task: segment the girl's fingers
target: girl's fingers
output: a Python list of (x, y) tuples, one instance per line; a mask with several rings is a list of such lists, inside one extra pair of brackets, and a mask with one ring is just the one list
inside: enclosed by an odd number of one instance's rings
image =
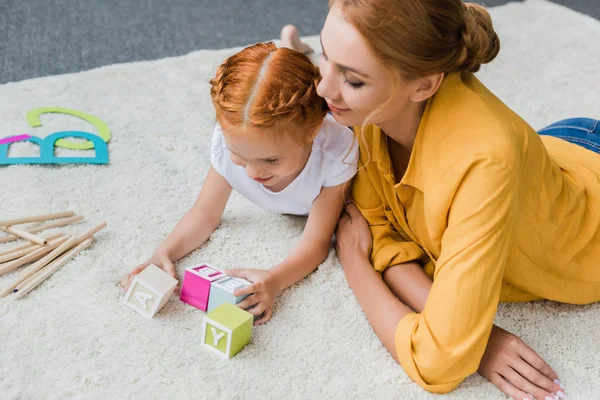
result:
[(126, 291), (127, 291), (131, 280), (131, 273), (126, 275), (121, 279), (120, 283), (121, 287)]
[(492, 373), (490, 377), (490, 381), (496, 386), (505, 394), (514, 400), (532, 400), (533, 398), (525, 392), (518, 389), (510, 383), (505, 380), (502, 376), (496, 373)]
[(272, 310), (270, 309), (265, 311), (262, 317), (254, 322), (254, 325), (261, 325), (267, 322), (271, 319), (272, 315)]
[(259, 283), (253, 283), (251, 284), (243, 287), (234, 291), (234, 295), (237, 297), (238, 296), (253, 294), (259, 292)]
[(249, 307), (257, 304), (258, 302), (258, 298), (257, 300), (256, 296), (252, 295), (245, 298), (245, 299), (235, 305), (238, 307), (245, 310)]
[(177, 280), (177, 276), (175, 270), (175, 269), (170, 259), (166, 258), (162, 260), (161, 260), (164, 270)]
[(247, 310), (246, 311), (253, 315), (253, 316), (258, 317), (265, 312), (266, 307), (265, 307), (264, 303), (258, 303), (256, 306)]
[(134, 276), (138, 274), (146, 268), (149, 264), (147, 263), (142, 263), (134, 268), (132, 271), (123, 277), (120, 283), (126, 292), (127, 291), (132, 281)]
[(230, 269), (232, 270), (227, 270), (226, 269), (225, 274), (229, 276), (236, 277), (246, 278), (248, 271), (249, 270), (243, 269)]
[(137, 266), (132, 270), (132, 274), (135, 275), (139, 273), (145, 269), (149, 264), (148, 261)]
[[(564, 390), (562, 390), (560, 386), (539, 371), (523, 360), (521, 360), (514, 363), (512, 367), (517, 373), (523, 377), (534, 386), (541, 389), (544, 393), (548, 393), (557, 394), (562, 391), (564, 398)], [(530, 391), (536, 398), (540, 398), (539, 394), (532, 391)]]

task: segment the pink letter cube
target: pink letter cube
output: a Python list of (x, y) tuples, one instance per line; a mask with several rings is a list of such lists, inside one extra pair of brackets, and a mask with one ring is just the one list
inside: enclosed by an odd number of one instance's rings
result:
[(211, 282), (221, 278), (224, 276), (223, 271), (208, 264), (202, 264), (186, 268), (180, 297), (181, 300), (203, 311), (207, 310), (211, 286)]

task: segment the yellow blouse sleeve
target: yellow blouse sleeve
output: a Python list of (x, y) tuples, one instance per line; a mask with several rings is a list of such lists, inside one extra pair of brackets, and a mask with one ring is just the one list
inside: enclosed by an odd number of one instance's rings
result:
[(499, 301), (503, 273), (514, 237), (513, 229), (518, 193), (518, 162), (496, 161), (483, 157), (477, 161), (469, 160), (453, 167), (443, 178), (446, 182), (457, 182), (448, 217), (448, 225), (442, 239), (441, 253), (436, 266), (433, 283), (425, 308), (421, 314), (410, 313), (404, 316), (397, 326), (395, 336), (397, 354), (403, 368), (410, 377), (428, 391), (442, 393), (453, 390), (463, 380), (477, 370), (488, 341)]
[(370, 258), (370, 260), (375, 270), (382, 272), (388, 267), (402, 263), (417, 260), (426, 257), (422, 249), (417, 243), (405, 239), (392, 225), (388, 219), (385, 212), (386, 208), (376, 190), (373, 184), (366, 168), (361, 168), (353, 181), (351, 193), (354, 201), (358, 209), (368, 222), (373, 238), (373, 249)]

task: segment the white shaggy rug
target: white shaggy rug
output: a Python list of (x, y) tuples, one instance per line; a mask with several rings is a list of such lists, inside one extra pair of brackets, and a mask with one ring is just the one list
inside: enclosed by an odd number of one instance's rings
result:
[[(41, 136), (60, 130), (89, 128), (86, 124), (67, 116), (45, 115), (42, 128), (28, 129), (24, 115), (35, 107), (54, 106), (78, 109), (102, 117), (112, 129), (113, 137), (109, 145), (109, 166), (0, 166), (0, 219), (73, 209), (86, 217), (86, 221), (61, 230), (67, 233), (78, 233), (105, 219), (109, 225), (88, 249), (22, 300), (0, 299), (0, 399), (180, 399), (340, 399), (344, 398), (419, 399), (434, 398), (411, 381), (383, 348), (367, 322), (345, 281), (334, 251), (315, 273), (279, 296), (273, 321), (254, 330), (252, 342), (230, 361), (221, 359), (200, 346), (200, 325), (203, 313), (173, 298), (153, 320), (146, 320), (118, 302), (123, 294), (117, 283), (123, 274), (146, 258), (194, 201), (209, 165), (209, 142), (213, 118), (207, 83), (219, 62), (236, 49), (200, 51), (181, 57), (109, 66), (84, 72), (0, 85), (0, 136), (28, 132)], [(491, 9), (503, 46), (498, 60), (478, 74), (484, 82), (537, 129), (564, 117), (581, 116), (600, 117), (600, 22), (557, 5), (540, 0), (525, 1)], [(556, 369), (571, 399), (591, 399), (600, 397), (600, 304), (578, 307), (545, 302), (500, 306), (497, 324), (521, 336)], [(223, 222), (210, 241), (178, 264), (178, 273), (192, 263), (207, 261), (224, 268), (241, 267), (268, 268), (282, 259), (300, 235), (305, 219), (269, 214), (234, 194), (225, 213)], [(447, 398), (452, 399), (500, 399), (505, 397), (481, 376), (472, 376)], [(17, 272), (0, 277), (0, 289), (16, 278)], [(18, 152), (32, 152), (25, 145)], [(309, 39), (317, 47), (316, 36)]]

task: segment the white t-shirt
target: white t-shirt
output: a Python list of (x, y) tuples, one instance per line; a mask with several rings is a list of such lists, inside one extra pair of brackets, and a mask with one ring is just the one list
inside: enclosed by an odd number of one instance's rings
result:
[(311, 154), (304, 168), (291, 184), (279, 192), (274, 192), (247, 176), (244, 168), (233, 163), (219, 124), (215, 125), (211, 147), (211, 162), (215, 170), (226, 179), (233, 189), (263, 209), (282, 214), (308, 215), (314, 201), (320, 193), (322, 188), (339, 185), (351, 179), (356, 174), (358, 158), (358, 144), (353, 132), (348, 128), (337, 123), (331, 115), (327, 115), (318, 133), (313, 142)]

